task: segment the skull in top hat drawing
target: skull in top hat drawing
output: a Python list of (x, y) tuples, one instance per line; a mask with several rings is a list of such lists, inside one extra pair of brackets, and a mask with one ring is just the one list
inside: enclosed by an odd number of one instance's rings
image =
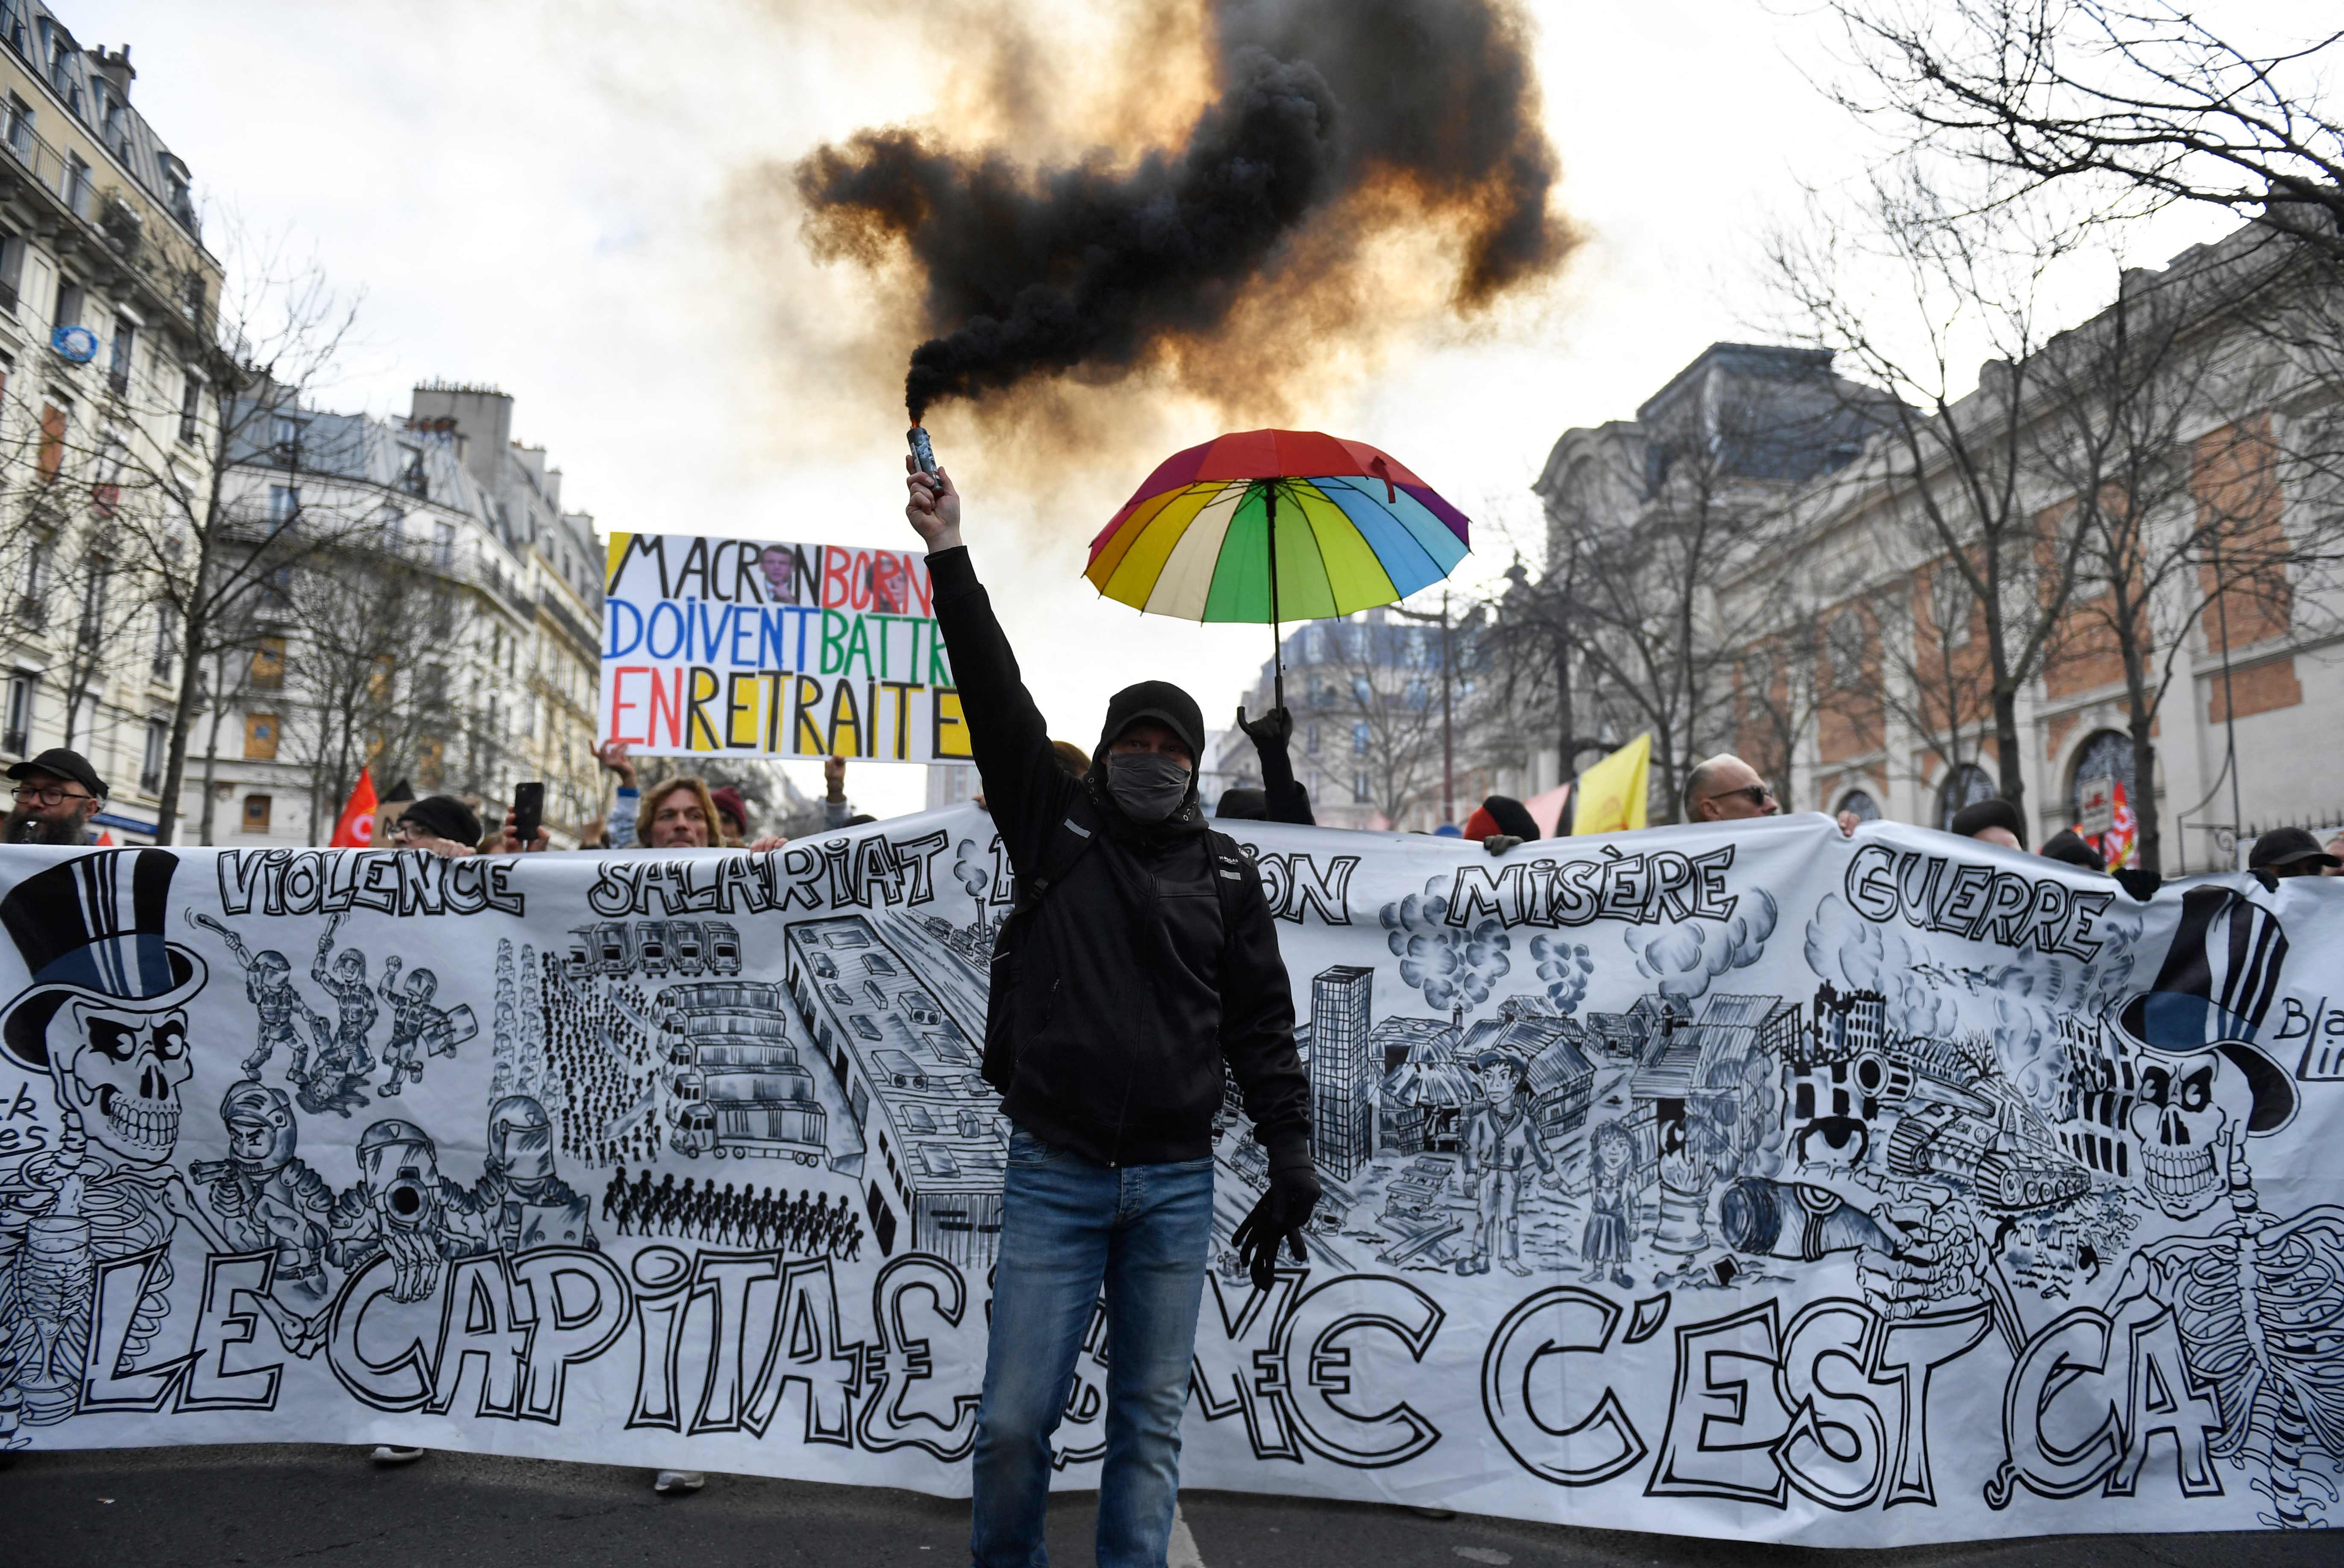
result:
[[(185, 1008), (207, 979), (201, 958), (162, 936), (176, 856), (159, 849), (133, 849), (82, 855), (30, 875), (0, 900), (0, 919), (28, 969), (31, 982), (0, 1009), (0, 1050), (52, 1081), (61, 1125), (59, 1144), (0, 1174), (0, 1448), (22, 1442), (21, 1426), (63, 1422), (78, 1410), (89, 1343), (96, 1271), (102, 1263), (162, 1248), (177, 1222), (165, 1189), (182, 1118), (182, 1091), (191, 1073)], [(120, 1360), (135, 1366), (167, 1311), (168, 1251), (156, 1260)]]
[(17, 1061), (50, 1075), (66, 1121), (80, 1122), (94, 1155), (112, 1165), (155, 1168), (174, 1154), (182, 1112), (181, 1087), (190, 1075), (185, 1006), (206, 983), (206, 965), (191, 949), (164, 940), (165, 917), (177, 857), (159, 849), (125, 849), (77, 857), (29, 877), (0, 900), (0, 918), (31, 972), (31, 983), (0, 1011), (0, 1045)]
[(2133, 1046), (2138, 1060), (2141, 1093), (2129, 1122), (2141, 1151), (2143, 1182), (2148, 1196), (2170, 1218), (2187, 1219), (2207, 1211), (2230, 1189), (2251, 1187), (2244, 1140), (2276, 1132), (2293, 1120), (2298, 1098), (2293, 1081), (2255, 1041), (2277, 990), (2288, 943), (2274, 914), (2229, 889), (2195, 888), (2184, 896), (2180, 923), (2152, 989), (2127, 1001), (2117, 1016), (2116, 1030)]

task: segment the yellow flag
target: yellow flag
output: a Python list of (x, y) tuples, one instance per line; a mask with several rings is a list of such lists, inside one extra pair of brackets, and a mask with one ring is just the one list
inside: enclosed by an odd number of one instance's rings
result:
[(1575, 835), (1642, 829), (1647, 826), (1647, 803), (1652, 736), (1649, 731), (1580, 774), (1576, 788), (1571, 832)]

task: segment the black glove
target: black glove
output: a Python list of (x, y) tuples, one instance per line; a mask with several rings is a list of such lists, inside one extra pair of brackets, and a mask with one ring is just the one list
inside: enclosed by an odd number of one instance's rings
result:
[(1290, 712), (1284, 707), (1275, 707), (1258, 719), (1248, 721), (1244, 705), (1237, 709), (1237, 725), (1259, 748), (1269, 747), (1285, 748), (1293, 734), (1293, 721)]
[(1286, 1241), (1296, 1262), (1308, 1261), (1301, 1234), (1322, 1194), (1308, 1150), (1297, 1149), (1288, 1154), (1273, 1157), (1268, 1191), (1233, 1233), (1233, 1245), (1258, 1291), (1266, 1292), (1273, 1285), (1280, 1241)]

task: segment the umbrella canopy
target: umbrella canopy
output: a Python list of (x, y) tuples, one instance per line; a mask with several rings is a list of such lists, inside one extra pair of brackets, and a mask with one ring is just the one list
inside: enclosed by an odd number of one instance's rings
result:
[(1332, 618), (1397, 601), (1448, 576), (1468, 552), (1469, 520), (1406, 467), (1374, 447), (1315, 432), (1265, 429), (1228, 435), (1179, 453), (1160, 465), (1094, 539), (1086, 575), (1104, 595), (1147, 612), (1205, 621), (1258, 622)]

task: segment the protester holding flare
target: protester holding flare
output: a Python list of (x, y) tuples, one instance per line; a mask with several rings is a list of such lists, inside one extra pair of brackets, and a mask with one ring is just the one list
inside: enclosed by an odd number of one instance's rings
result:
[(972, 1553), (978, 1568), (1024, 1568), (1041, 1560), (1052, 1443), (1103, 1283), (1111, 1355), (1096, 1555), (1103, 1568), (1164, 1563), (1177, 1492), (1179, 1434), (1213, 1224), (1213, 1122), (1227, 1070), (1234, 1074), (1268, 1161), (1268, 1191), (1232, 1237), (1259, 1289), (1270, 1285), (1281, 1242), (1302, 1259), (1301, 1232), (1320, 1194), (1309, 1149), (1308, 1085), (1296, 1052), (1290, 986), (1258, 872), (1228, 839), (1208, 829), (1196, 802), (1196, 764), (1205, 728), (1197, 703), (1175, 685), (1149, 680), (1116, 694), (1087, 771), (1077, 780), (1063, 769), (960, 538), (961, 499), (947, 476), (909, 463), (907, 518), (927, 544), (936, 618), (948, 646), (989, 808), (1015, 871), (1019, 898), (995, 952), (984, 1065), (1011, 1121), (986, 1371), (974, 1451)]

